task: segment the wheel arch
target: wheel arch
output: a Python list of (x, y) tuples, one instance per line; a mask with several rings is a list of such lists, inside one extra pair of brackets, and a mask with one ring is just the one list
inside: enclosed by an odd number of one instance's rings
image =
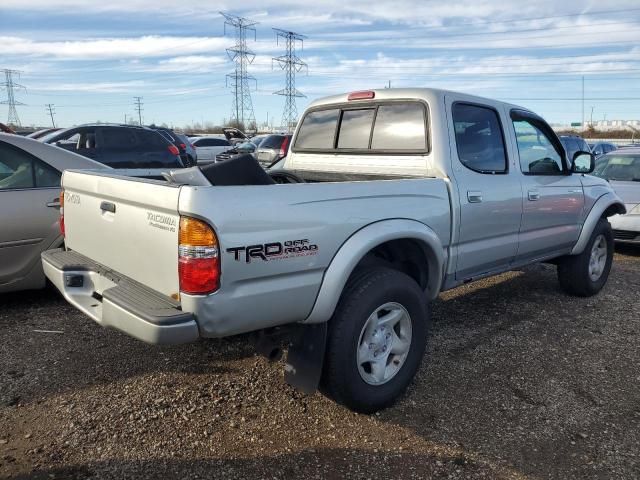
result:
[(358, 267), (372, 263), (387, 266), (404, 272), (416, 280), (430, 300), (437, 296), (441, 288), (446, 260), (446, 253), (439, 238), (431, 228), (421, 222), (405, 219), (392, 219), (370, 224), (353, 234), (339, 249), (326, 271), (312, 310), (303, 323), (319, 323), (327, 321), (332, 316), (344, 288), (350, 276)]
[(626, 213), (626, 207), (620, 198), (614, 192), (609, 192), (599, 198), (595, 203), (585, 220), (578, 240), (569, 255), (577, 255), (582, 253), (588, 242), (594, 229), (601, 218), (607, 218), (614, 215)]

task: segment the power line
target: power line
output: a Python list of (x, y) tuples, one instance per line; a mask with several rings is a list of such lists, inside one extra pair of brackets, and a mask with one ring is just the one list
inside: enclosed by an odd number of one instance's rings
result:
[(51, 119), (52, 125), (53, 128), (57, 128), (56, 127), (54, 119), (55, 109), (53, 104), (49, 103), (50, 104), (46, 104), (46, 108), (49, 115)]
[(259, 23), (249, 19), (220, 12), (225, 19), (224, 26), (224, 32), (225, 36), (227, 24), (235, 29), (235, 36), (236, 42), (234, 46), (226, 49), (228, 56), (235, 64), (235, 73), (227, 74), (226, 79), (231, 81), (231, 87), (234, 93), (232, 108), (232, 118), (238, 125), (244, 128), (252, 127), (256, 124), (249, 85), (249, 81), (255, 82), (257, 87), (257, 80), (247, 72), (247, 67), (255, 60), (255, 53), (247, 47), (246, 35), (248, 30), (254, 32), (254, 40), (256, 36), (255, 24)]
[(271, 60), (278, 63), (281, 69), (285, 71), (285, 88), (273, 93), (286, 97), (282, 118), (282, 126), (286, 126), (287, 132), (290, 133), (297, 123), (297, 113), (296, 98), (306, 96), (296, 89), (295, 82), (296, 73), (309, 66), (296, 55), (296, 44), (299, 42), (302, 47), (305, 36), (294, 32), (277, 29), (273, 29), (276, 34), (277, 45), (281, 38), (285, 41), (286, 54), (278, 57), (275, 57)]
[(134, 96), (134, 105), (135, 109), (137, 112), (139, 120), (139, 125), (141, 126), (143, 125), (142, 120), (142, 106), (143, 104), (142, 99), (143, 97), (138, 96)]
[(24, 105), (24, 103), (20, 102), (15, 99), (15, 89), (27, 89), (22, 85), (15, 83), (13, 79), (14, 76), (19, 77), (21, 72), (17, 70), (7, 69), (3, 69), (5, 76), (5, 82), (1, 84), (7, 91), (7, 99), (1, 102), (0, 104), (8, 104), (8, 119), (7, 123), (10, 125), (21, 126), (20, 120), (16, 109), (16, 105)]

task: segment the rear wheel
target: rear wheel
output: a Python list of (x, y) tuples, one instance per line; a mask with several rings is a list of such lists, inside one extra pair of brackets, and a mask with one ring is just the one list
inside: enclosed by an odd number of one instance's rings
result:
[(614, 244), (611, 227), (606, 218), (601, 218), (596, 226), (589, 241), (581, 254), (562, 258), (558, 265), (558, 277), (562, 289), (569, 294), (577, 296), (588, 297), (596, 294), (603, 288), (607, 281), (613, 260)]
[(329, 325), (329, 333), (321, 386), (323, 393), (351, 409), (365, 413), (371, 413), (391, 405), (407, 388), (419, 367), (425, 350), (429, 318), (428, 305), (423, 292), (415, 281), (405, 274), (392, 269), (376, 267), (355, 273), (347, 285)]

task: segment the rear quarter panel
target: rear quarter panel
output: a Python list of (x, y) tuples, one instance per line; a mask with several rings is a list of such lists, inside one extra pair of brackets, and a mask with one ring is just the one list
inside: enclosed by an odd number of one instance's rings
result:
[[(221, 287), (218, 292), (205, 298), (182, 295), (183, 309), (196, 312), (203, 336), (220, 336), (303, 320), (311, 311), (326, 269), (343, 243), (364, 226), (387, 219), (400, 218), (418, 220), (434, 230), (446, 249), (450, 235), (450, 209), (448, 191), (444, 181), (435, 179), (408, 180), (229, 187), (182, 187), (179, 203), (179, 214), (202, 218), (211, 224), (218, 234), (221, 252)], [(278, 244), (285, 250), (282, 255), (249, 256), (246, 251), (277, 252)], [(287, 244), (309, 247), (299, 252), (286, 253)]]

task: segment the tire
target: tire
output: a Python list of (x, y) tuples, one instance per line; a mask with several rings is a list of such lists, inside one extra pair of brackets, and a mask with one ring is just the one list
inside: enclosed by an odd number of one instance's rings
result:
[[(384, 267), (373, 267), (355, 272), (348, 282), (329, 324), (328, 337), (320, 388), (323, 393), (337, 402), (357, 412), (371, 413), (392, 405), (410, 384), (419, 367), (425, 351), (429, 321), (429, 310), (427, 301), (422, 290), (414, 280), (404, 273)], [(375, 361), (361, 363), (360, 351)], [(378, 383), (381, 370), (387, 378)], [(389, 322), (373, 329), (378, 322)], [(391, 324), (396, 318), (400, 320), (395, 324)], [(372, 356), (380, 354), (377, 360)], [(406, 353), (397, 353), (406, 349)]]
[[(582, 254), (562, 258), (557, 269), (559, 281), (562, 289), (567, 293), (574, 296), (589, 297), (599, 293), (606, 283), (609, 275), (612, 263), (614, 250), (614, 241), (611, 226), (606, 218), (601, 218), (597, 224)], [(603, 246), (607, 249), (604, 255), (602, 268), (595, 268), (594, 275), (600, 272), (596, 279), (590, 271), (590, 264), (594, 250), (597, 246)]]

